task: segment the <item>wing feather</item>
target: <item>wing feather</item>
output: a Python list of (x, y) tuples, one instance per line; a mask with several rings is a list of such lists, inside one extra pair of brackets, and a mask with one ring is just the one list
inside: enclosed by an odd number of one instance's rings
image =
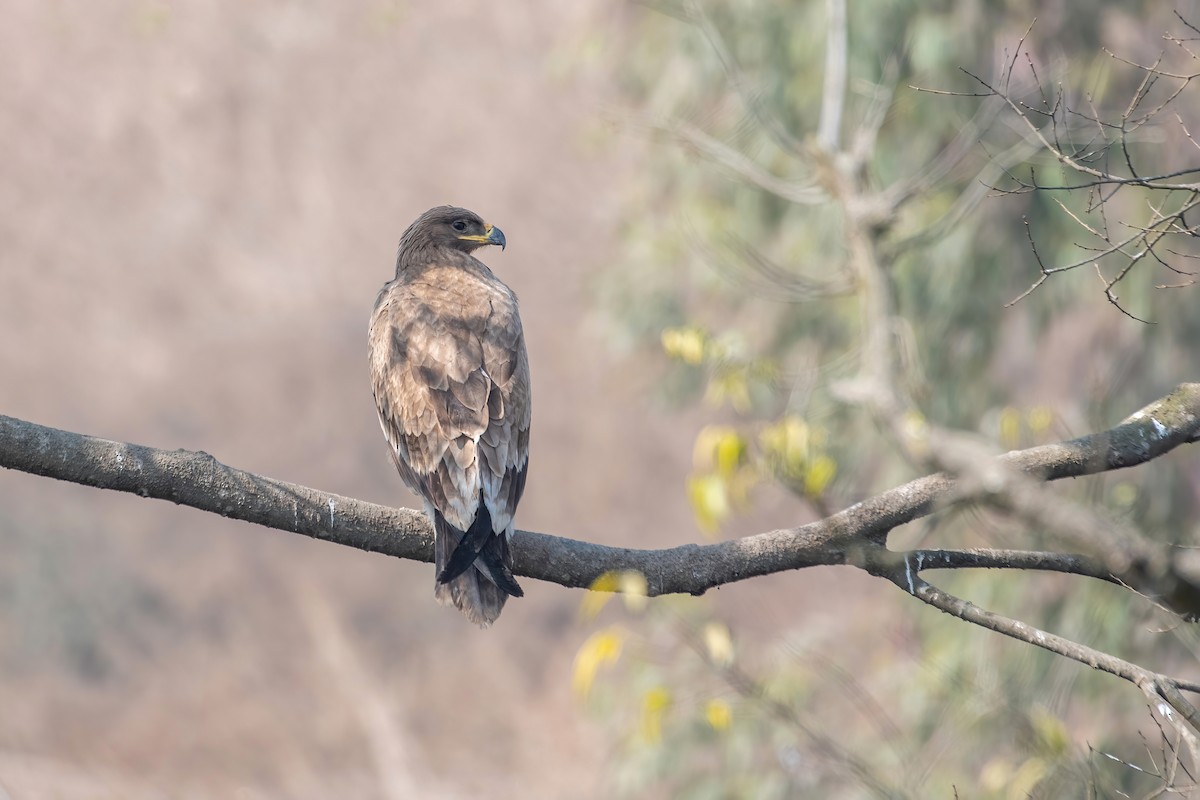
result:
[(423, 271), (420, 281), (396, 280), (384, 287), (373, 313), (370, 334), (373, 387), (381, 423), (403, 480), (459, 530), (469, 530), (482, 497), (497, 533), (511, 534), (514, 512), (522, 494), (527, 466), (530, 415), (528, 362), (515, 296), (495, 278), (448, 267)]

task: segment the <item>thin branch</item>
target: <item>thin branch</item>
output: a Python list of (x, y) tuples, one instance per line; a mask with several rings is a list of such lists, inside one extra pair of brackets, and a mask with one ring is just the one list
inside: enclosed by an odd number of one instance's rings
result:
[(758, 122), (771, 136), (781, 149), (794, 155), (803, 155), (805, 151), (803, 143), (795, 138), (780, 119), (767, 108), (759, 93), (750, 89), (743, 71), (711, 19), (697, 2), (689, 2), (686, 7), (688, 18), (697, 25), (720, 62), (732, 87)]
[(896, 58), (891, 58), (885, 64), (880, 84), (873, 87), (869, 101), (848, 148), (852, 162), (858, 165), (864, 165), (870, 162), (876, 150), (876, 143), (879, 132), (885, 122), (892, 104), (899, 72), (899, 66)]
[(1040, 254), (1037, 249), (1036, 244), (1031, 232), (1029, 222), (1027, 217), (1023, 216), (1022, 219), (1026, 236), (1032, 251), (1038, 264), (1041, 275), (1031, 286), (1018, 296), (1004, 306), (1007, 308), (1014, 305), (1027, 297), (1044, 283), (1049, 277), (1051, 273), (1043, 261)]
[(821, 108), (817, 133), (817, 144), (828, 152), (836, 152), (839, 148), (841, 124), (845, 101), (847, 78), (847, 25), (846, 0), (826, 0), (827, 25), (824, 81)]
[(870, 567), (871, 572), (889, 580), (902, 590), (939, 610), (963, 620), (1045, 649), (1097, 669), (1138, 684), (1155, 674), (1139, 666), (1005, 616), (987, 610), (938, 588), (919, 577), (894, 568), (889, 564), (875, 564)]
[(952, 616), (1038, 647), (1131, 682), (1140, 688), (1188, 743), (1195, 759), (1197, 734), (1200, 729), (1200, 713), (1179, 691), (1181, 685), (1195, 685), (1153, 671), (1111, 655), (1072, 641), (1022, 622), (987, 610), (948, 593), (906, 570), (897, 568), (886, 551), (879, 551), (884, 557), (865, 566), (871, 573), (889, 580), (907, 593)]
[(741, 289), (752, 291), (762, 298), (773, 301), (796, 302), (850, 295), (854, 290), (854, 283), (839, 269), (830, 270), (836, 274), (832, 280), (820, 280), (809, 277), (798, 269), (790, 269), (774, 262), (755, 247), (736, 235), (730, 234), (718, 237), (715, 244), (708, 245), (698, 229), (694, 238), (693, 249), (722, 276)]
[(1080, 162), (1078, 158), (1066, 151), (1058, 140), (1055, 128), (1052, 126), (1051, 136), (1055, 141), (1051, 142), (1042, 130), (1029, 117), (1029, 113), (1032, 109), (1017, 102), (1003, 90), (994, 87), (982, 78), (964, 69), (965, 73), (982, 86), (993, 96), (1000, 98), (1027, 127), (1030, 134), (1036, 138), (1044, 150), (1053, 155), (1060, 162), (1076, 172), (1087, 175), (1103, 182), (1125, 183), (1151, 189), (1164, 189), (1168, 190), (1196, 188), (1194, 184), (1178, 184), (1162, 183), (1134, 177), (1124, 178), (1090, 167)]
[(811, 183), (803, 182), (777, 176), (743, 153), (691, 124), (678, 123), (661, 127), (664, 131), (673, 135), (715, 163), (754, 186), (789, 202), (805, 205), (816, 205), (827, 201), (827, 195), (821, 188)]
[[(925, 227), (897, 242), (886, 244), (886, 252), (893, 257), (900, 252), (941, 240), (965, 218), (974, 211), (993, 188), (996, 181), (1013, 167), (1024, 161), (1037, 152), (1037, 146), (1027, 137), (1004, 152), (990, 159), (950, 206), (946, 212)], [(929, 170), (945, 171), (943, 175), (963, 160), (962, 156), (956, 160), (947, 150)], [(918, 195), (907, 189), (897, 198), (898, 202)], [(926, 184), (923, 177), (917, 184)]]
[(1073, 184), (1055, 184), (1027, 183), (1017, 180), (1023, 190), (1057, 191), (1068, 192), (1091, 188), (1114, 186), (1118, 187), (1131, 186), (1176, 191), (1195, 191), (1196, 184), (1151, 185), (1174, 178), (1200, 173), (1200, 166), (1192, 166), (1159, 175), (1138, 177), (1123, 177), (1105, 172), (1105, 177)]
[(1084, 555), (1039, 551), (984, 549), (956, 550), (927, 550), (895, 551), (897, 556), (914, 565), (918, 571), (934, 569), (1011, 569), (1056, 572), (1083, 576), (1121, 585), (1127, 583), (1111, 572), (1101, 560)]

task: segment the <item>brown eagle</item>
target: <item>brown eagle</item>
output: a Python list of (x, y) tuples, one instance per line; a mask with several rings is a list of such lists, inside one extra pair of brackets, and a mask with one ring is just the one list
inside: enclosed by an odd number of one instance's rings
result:
[(484, 246), (507, 244), (502, 231), (468, 210), (442, 205), (425, 212), (404, 232), (399, 243), (395, 279), (385, 284), (376, 301), (369, 328), (370, 364), (374, 397), (392, 458), (405, 484), (421, 496), (435, 533), (435, 597), (442, 603), (452, 603), (473, 622), (485, 628), (498, 617), (508, 596), (524, 595), (513, 575), (509, 541), (514, 529), (514, 513), (522, 495), (527, 474), (530, 419), (530, 375), (516, 295), (471, 253)]

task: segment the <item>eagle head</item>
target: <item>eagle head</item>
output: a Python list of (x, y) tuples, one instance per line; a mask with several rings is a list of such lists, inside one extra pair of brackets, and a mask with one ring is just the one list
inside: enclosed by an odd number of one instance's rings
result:
[(440, 206), (431, 209), (420, 216), (402, 236), (402, 245), (407, 242), (420, 247), (443, 247), (469, 253), (483, 246), (492, 245), (506, 246), (505, 236), (499, 228), (487, 223), (477, 214), (469, 210), (452, 206)]

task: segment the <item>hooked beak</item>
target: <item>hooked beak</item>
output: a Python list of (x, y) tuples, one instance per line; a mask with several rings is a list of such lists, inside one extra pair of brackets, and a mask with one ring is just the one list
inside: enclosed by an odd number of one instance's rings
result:
[(506, 245), (506, 239), (502, 231), (498, 228), (490, 224), (485, 224), (484, 233), (481, 235), (464, 235), (457, 237), (461, 240), (475, 243), (480, 246), (487, 245), (500, 245), (503, 251)]
[(485, 227), (486, 240), (488, 244), (496, 245), (500, 246), (503, 252), (506, 246), (506, 239), (501, 229), (490, 224)]

